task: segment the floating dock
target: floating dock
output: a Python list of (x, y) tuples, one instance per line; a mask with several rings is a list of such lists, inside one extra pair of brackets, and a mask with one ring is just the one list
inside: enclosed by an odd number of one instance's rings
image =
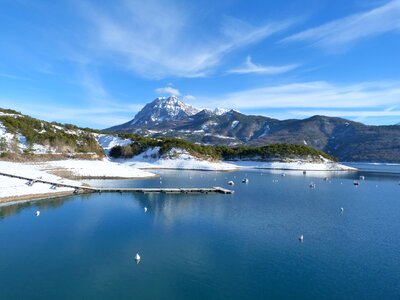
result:
[(210, 193), (231, 194), (235, 191), (220, 187), (198, 188), (102, 188), (78, 185), (66, 184), (66, 183), (50, 181), (39, 178), (31, 178), (23, 176), (5, 173), (0, 172), (0, 176), (6, 176), (26, 180), (28, 185), (32, 185), (37, 182), (52, 185), (50, 186), (54, 188), (61, 187), (73, 188), (75, 190), (74, 193), (84, 192), (113, 193), (125, 193), (129, 192), (146, 193), (163, 193), (167, 194), (174, 193), (184, 194), (195, 193), (202, 193), (206, 194)]
[(95, 192), (117, 192), (121, 193), (128, 192), (151, 193), (181, 193), (185, 194), (192, 193), (206, 193), (204, 194), (210, 193), (233, 194), (235, 191), (227, 189), (220, 187), (211, 187), (209, 188), (97, 188)]

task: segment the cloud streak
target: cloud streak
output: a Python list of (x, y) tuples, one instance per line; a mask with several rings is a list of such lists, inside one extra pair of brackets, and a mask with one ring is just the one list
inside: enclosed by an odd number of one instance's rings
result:
[(106, 127), (127, 122), (133, 118), (134, 114), (142, 108), (141, 104), (129, 107), (109, 107), (105, 106), (101, 107), (73, 108), (54, 106), (34, 106), (24, 105), (22, 113), (30, 115), (37, 118), (46, 120), (50, 122), (55, 120), (62, 122), (77, 124), (81, 126), (88, 126), (93, 128), (103, 129)]
[(196, 14), (190, 12), (187, 8), (172, 1), (167, 4), (160, 0), (150, 0), (145, 2), (121, 2), (121, 11), (105, 12), (93, 7), (85, 7), (85, 14), (90, 20), (94, 28), (96, 49), (112, 59), (116, 57), (125, 66), (143, 77), (157, 79), (169, 76), (180, 77), (201, 77), (210, 74), (221, 62), (224, 56), (238, 49), (260, 41), (275, 33), (283, 30), (289, 26), (290, 22), (279, 22), (254, 26), (235, 18), (227, 17), (221, 18), (221, 25), (214, 31), (197, 33), (194, 37), (191, 28), (201, 28)]
[(346, 117), (344, 118), (351, 117), (365, 118), (376, 117), (400, 117), (400, 110), (396, 110), (388, 111), (385, 109), (381, 110), (359, 110), (355, 111), (337, 110), (297, 110), (289, 111), (288, 113), (293, 116), (304, 117), (315, 115), (322, 115), (336, 117)]
[(233, 68), (226, 73), (231, 74), (261, 74), (272, 75), (284, 73), (288, 72), (298, 67), (298, 66), (293, 64), (289, 65), (279, 66), (267, 66), (257, 65), (253, 63), (251, 57), (247, 56), (244, 64), (237, 68)]
[(224, 95), (215, 99), (198, 99), (204, 103), (207, 103), (244, 110), (249, 109), (255, 109), (278, 108), (284, 109), (291, 108), (325, 108), (329, 109), (336, 108), (362, 108), (382, 106), (382, 105), (389, 106), (398, 105), (400, 97), (400, 82), (368, 82), (356, 84), (344, 85), (339, 85), (323, 81), (312, 81), (265, 87), (244, 90)]
[(351, 15), (325, 24), (320, 26), (303, 31), (283, 39), (282, 42), (294, 42), (299, 41), (310, 42), (314, 46), (328, 48), (347, 45), (361, 39), (385, 33), (391, 31), (400, 31), (400, 1), (396, 0), (368, 11)]
[(166, 86), (168, 87), (158, 88), (154, 91), (158, 94), (167, 94), (173, 96), (180, 96), (180, 94), (181, 94), (179, 90), (170, 86)]

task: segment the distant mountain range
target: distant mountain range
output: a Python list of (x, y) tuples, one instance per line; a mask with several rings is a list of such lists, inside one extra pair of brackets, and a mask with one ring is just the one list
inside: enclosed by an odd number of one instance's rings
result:
[(243, 144), (257, 146), (276, 143), (304, 144), (328, 153), (343, 161), (400, 162), (400, 127), (396, 125), (386, 126), (372, 126), (340, 118), (323, 116), (315, 116), (302, 120), (291, 119), (287, 120), (279, 120), (263, 116), (246, 115), (234, 110), (217, 109), (213, 110), (204, 109), (200, 110), (184, 103), (176, 97), (172, 96), (167, 98), (158, 98), (147, 104), (131, 121), (103, 130), (109, 132), (117, 132), (134, 133), (146, 136), (157, 137), (177, 137), (193, 142), (205, 144), (228, 145), (238, 145)]

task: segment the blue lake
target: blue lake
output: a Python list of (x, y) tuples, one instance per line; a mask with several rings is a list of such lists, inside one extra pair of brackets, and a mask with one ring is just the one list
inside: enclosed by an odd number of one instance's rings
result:
[[(198, 187), (221, 186), (228, 188), (227, 181), (234, 180), (234, 195), (210, 194), (187, 195), (173, 194), (88, 194), (0, 207), (0, 299), (400, 299), (400, 172), (388, 166), (389, 173), (373, 170), (344, 173), (288, 172), (283, 177), (281, 171), (202, 172), (198, 171), (158, 171), (162, 179), (88, 181), (91, 185), (125, 187)], [(352, 182), (363, 174), (365, 178), (357, 188)], [(133, 259), (137, 251), (143, 257), (138, 265)], [(249, 179), (248, 185), (240, 182), (245, 176)], [(304, 234), (304, 242), (300, 244), (298, 237)], [(41, 212), (40, 218), (34, 216), (38, 208)], [(315, 189), (309, 188), (310, 181), (316, 184)]]

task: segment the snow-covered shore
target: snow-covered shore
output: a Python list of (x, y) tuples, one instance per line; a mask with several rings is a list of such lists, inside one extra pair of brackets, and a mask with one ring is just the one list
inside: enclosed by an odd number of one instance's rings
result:
[[(83, 178), (129, 178), (133, 179), (138, 178), (145, 178), (157, 176), (155, 174), (105, 160), (101, 161), (85, 160), (64, 160), (60, 161), (50, 161), (38, 163), (20, 163), (0, 161), (0, 172), (6, 174), (26, 177), (27, 178), (38, 179), (77, 186), (83, 185), (80, 181), (67, 179), (64, 177), (69, 176)], [(45, 198), (70, 194), (74, 192), (74, 188), (59, 187), (52, 189), (50, 184), (36, 182), (32, 185), (28, 185), (26, 180), (4, 176), (0, 176), (0, 203), (5, 202), (38, 198)]]
[(319, 163), (315, 162), (310, 162), (304, 161), (298, 160), (300, 161), (286, 162), (273, 162), (251, 161), (231, 161), (230, 163), (240, 168), (245, 169), (261, 169), (284, 170), (292, 170), (315, 171), (354, 171), (358, 169), (351, 167), (338, 163), (327, 160)]
[(272, 162), (250, 161), (237, 161), (215, 162), (197, 160), (175, 159), (160, 159), (150, 162), (127, 160), (125, 161), (121, 160), (117, 160), (121, 163), (140, 169), (167, 169), (190, 170), (217, 171), (232, 171), (242, 169), (261, 169), (284, 170), (322, 171), (353, 171), (357, 169), (339, 163), (329, 162), (315, 163), (299, 161), (295, 162)]
[[(72, 188), (60, 187), (56, 189), (52, 189), (50, 184), (40, 183), (38, 182), (32, 185), (28, 185), (26, 180), (4, 176), (0, 176), (0, 203), (19, 199), (34, 198), (35, 195), (43, 195), (43, 197), (72, 193), (75, 190)], [(7, 174), (21, 176), (36, 179), (41, 179), (59, 183), (69, 184), (79, 186), (83, 185), (80, 182), (66, 179), (37, 169), (25, 164), (0, 161), (0, 172)]]
[[(262, 169), (285, 170), (325, 171), (349, 171), (357, 169), (330, 161), (322, 157), (319, 158), (319, 162), (301, 160), (286, 162), (273, 162), (251, 161), (212, 161), (200, 159), (190, 154), (187, 150), (176, 148), (172, 148), (166, 153), (160, 156), (160, 147), (153, 147), (129, 159), (116, 159), (108, 158), (112, 161), (135, 168), (142, 169), (167, 169), (190, 170), (219, 171), (231, 171), (241, 169)], [(111, 147), (118, 146), (124, 146), (134, 142), (129, 139), (123, 139), (117, 136), (111, 135), (98, 135), (97, 140), (99, 144), (104, 150), (107, 156)]]
[(154, 177), (155, 174), (135, 168), (130, 167), (126, 165), (110, 161), (105, 159), (106, 160), (69, 160), (51, 161), (43, 162), (32, 165), (34, 167), (47, 172), (62, 174), (63, 172), (70, 173), (71, 176), (79, 178), (100, 178), (109, 179), (113, 178), (130, 179)]
[(357, 169), (325, 159), (321, 157), (319, 162), (315, 162), (302, 160), (298, 160), (287, 162), (275, 162), (253, 161), (214, 161), (202, 160), (190, 155), (187, 151), (180, 149), (171, 149), (169, 153), (163, 157), (159, 157), (159, 148), (155, 147), (144, 152), (130, 159), (117, 159), (113, 161), (140, 169), (169, 169), (192, 170), (219, 171), (231, 171), (241, 169), (263, 169), (286, 170), (324, 171), (349, 171)]
[(113, 161), (132, 167), (142, 169), (168, 169), (191, 170), (218, 171), (231, 171), (241, 169), (264, 169), (287, 170), (323, 171), (350, 171), (356, 169), (334, 162), (330, 161), (321, 157), (320, 162), (315, 162), (300, 160), (288, 162), (274, 162), (252, 161), (214, 161), (202, 160), (190, 155), (187, 151), (180, 149), (171, 149), (170, 152), (162, 157), (159, 156), (159, 147), (148, 149), (148, 150), (130, 159), (117, 159)]
[[(243, 169), (299, 170), (306, 171), (352, 171), (357, 169), (326, 160), (316, 163), (304, 161), (282, 162), (236, 161), (222, 162), (201, 160), (183, 152), (179, 152), (177, 156), (173, 158), (158, 158), (151, 152), (126, 160), (110, 161), (106, 159), (101, 161), (97, 160), (70, 160), (50, 161), (35, 163), (20, 163), (0, 161), (0, 172), (7, 174), (16, 175), (34, 179), (40, 179), (79, 186), (83, 183), (79, 181), (66, 179), (67, 177), (71, 178), (99, 178), (104, 179), (127, 178), (132, 179), (153, 177), (157, 175), (147, 171), (147, 169), (168, 169), (191, 170), (220, 171), (231, 171)], [(56, 195), (63, 195), (74, 192), (73, 188), (60, 187), (52, 190), (50, 184), (40, 183), (36, 183), (31, 186), (27, 185), (27, 180), (12, 178), (5, 176), (0, 176), (0, 202), (39, 197), (45, 198)]]

